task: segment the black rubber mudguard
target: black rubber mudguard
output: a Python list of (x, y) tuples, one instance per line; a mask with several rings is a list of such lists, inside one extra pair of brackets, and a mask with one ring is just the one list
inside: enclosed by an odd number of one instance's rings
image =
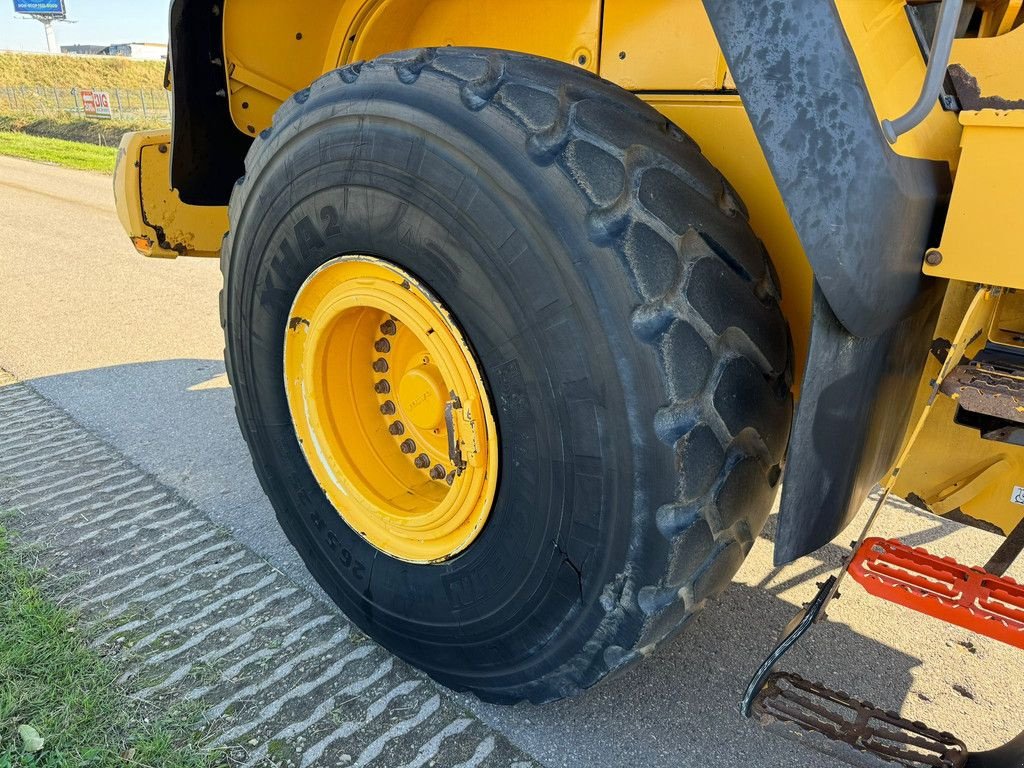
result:
[(790, 442), (775, 552), (776, 563), (787, 563), (829, 542), (848, 522), (893, 460), (908, 419), (934, 324), (941, 285), (921, 275), (922, 255), (940, 227), (951, 179), (944, 164), (898, 156), (886, 144), (858, 63), (833, 2), (826, 0), (703, 0), (745, 106), (815, 276), (814, 314), (808, 362)]
[(913, 312), (928, 279), (921, 272), (922, 257), (951, 182), (946, 164), (898, 156), (886, 144), (859, 66), (832, 0), (788, 0), (779, 3), (760, 0), (703, 0), (742, 99), (821, 290), (841, 324), (855, 336), (870, 337), (884, 333)]
[(244, 174), (244, 158), (253, 138), (242, 133), (233, 125), (225, 95), (227, 86), (223, 60), (221, 24), (222, 0), (173, 0), (170, 9), (170, 62), (173, 104), (171, 163), (171, 186), (178, 190), (182, 202), (193, 205), (226, 205), (235, 181)]
[(786, 564), (828, 543), (843, 530), (857, 512), (864, 499), (894, 461), (910, 419), (921, 371), (926, 361), (941, 299), (941, 290), (931, 290), (920, 309), (881, 335), (859, 339), (843, 328), (816, 283), (814, 291), (813, 324), (808, 361), (789, 446), (774, 554), (776, 565)]

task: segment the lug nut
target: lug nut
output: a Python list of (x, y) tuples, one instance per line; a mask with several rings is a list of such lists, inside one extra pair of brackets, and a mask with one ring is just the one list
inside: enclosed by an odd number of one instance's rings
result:
[(388, 394), (391, 390), (389, 382), (385, 378), (377, 382), (374, 386), (375, 391), (379, 394)]
[(434, 466), (431, 470), (430, 475), (432, 479), (436, 480), (440, 480), (445, 478), (446, 474), (444, 467), (438, 464)]
[(404, 425), (401, 421), (395, 421), (389, 426), (389, 430), (390, 434), (395, 435), (400, 435), (404, 434), (405, 430)]
[(446, 478), (446, 481), (449, 486), (453, 485), (456, 476), (455, 470), (449, 472)]
[(389, 368), (387, 361), (383, 358), (378, 358), (372, 365), (373, 370), (378, 373), (386, 373)]
[(391, 348), (390, 342), (386, 339), (383, 338), (376, 341), (374, 345), (374, 349), (379, 353), (386, 353), (390, 352)]
[(411, 454), (416, 450), (416, 446), (415, 442), (411, 439), (406, 439), (401, 443), (400, 448), (403, 453), (407, 454)]
[(414, 465), (418, 468), (422, 469), (426, 469), (430, 464), (430, 459), (426, 454), (422, 453), (416, 457), (414, 461)]
[(394, 402), (390, 400), (386, 400), (380, 407), (380, 412), (384, 415), (392, 415), (396, 413), (396, 407)]
[(389, 336), (393, 335), (397, 332), (397, 327), (395, 322), (393, 319), (389, 319), (380, 325), (380, 330), (384, 335)]

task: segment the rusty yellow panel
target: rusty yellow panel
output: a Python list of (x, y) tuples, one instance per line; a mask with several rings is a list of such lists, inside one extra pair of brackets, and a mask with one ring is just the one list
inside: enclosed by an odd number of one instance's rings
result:
[(725, 62), (701, 0), (606, 0), (604, 8), (604, 28), (601, 43), (601, 76), (629, 90), (698, 91), (721, 90), (724, 85), (726, 74)]
[(227, 209), (223, 207), (192, 206), (181, 202), (176, 191), (171, 189), (169, 178), (169, 129), (126, 133), (119, 147), (114, 179), (115, 205), (121, 224), (137, 249), (144, 256), (171, 258), (181, 255), (215, 257), (219, 255), (222, 237), (228, 228)]
[(1021, 213), (1021, 192), (1024, 188), (1024, 110), (1010, 111), (984, 110), (977, 112), (964, 112), (959, 116), (964, 126), (961, 158), (939, 249), (928, 254), (924, 270), (929, 275), (1020, 289), (1024, 286), (1024, 217)]
[(951, 57), (951, 75), (959, 81), (958, 90), (968, 93), (964, 106), (968, 111), (986, 108), (1005, 109), (1009, 108), (1024, 109), (1024, 40), (1024, 25), (996, 37), (965, 38), (954, 41)]
[(782, 308), (791, 328), (794, 346), (795, 378), (798, 387), (802, 378), (809, 338), (812, 286), (812, 272), (747, 115), (738, 97), (729, 95), (674, 95), (640, 94), (641, 98), (678, 125), (700, 145), (704, 154), (723, 174), (736, 189), (749, 210), (751, 224), (755, 232), (764, 243), (778, 272), (782, 286)]
[[(938, 396), (898, 476), (893, 491), (941, 515), (956, 510), (1008, 533), (1024, 517), (1024, 507), (1012, 501), (1015, 486), (1024, 486), (1024, 448), (981, 438), (978, 430), (955, 424), (956, 402), (948, 397)], [(949, 285), (935, 333), (936, 338), (951, 339), (976, 293), (976, 286), (954, 281)], [(930, 355), (919, 388), (913, 421), (917, 420), (931, 392), (930, 382), (939, 373), (940, 362)], [(986, 335), (992, 336), (991, 317), (998, 317), (1008, 311), (1002, 298), (987, 305), (989, 334), (982, 334), (967, 351), (969, 356), (976, 354), (984, 345)]]

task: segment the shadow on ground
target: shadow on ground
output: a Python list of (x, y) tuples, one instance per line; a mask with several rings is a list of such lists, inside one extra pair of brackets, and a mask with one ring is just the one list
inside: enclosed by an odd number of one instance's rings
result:
[[(545, 706), (494, 707), (463, 696), (465, 703), (527, 751), (551, 766), (698, 766), (708, 768), (750, 765), (796, 768), (835, 764), (832, 760), (767, 732), (738, 715), (738, 704), (750, 674), (774, 644), (776, 635), (792, 616), (799, 601), (809, 599), (815, 583), (837, 566), (845, 552), (832, 544), (804, 569), (782, 576), (769, 565), (773, 519), (741, 574), (745, 583), (736, 583), (683, 633), (636, 667), (575, 699)], [(184, 359), (109, 367), (35, 379), (27, 383), (189, 500), (282, 571), (319, 594), (300, 561), (277, 528), (272, 510), (257, 482), (235, 420), (233, 402), (221, 361)], [(913, 673), (920, 660), (862, 635), (844, 623), (832, 622), (820, 626), (786, 658), (783, 667), (867, 698), (884, 707), (898, 709), (913, 688)], [(910, 541), (919, 547), (940, 534), (941, 526)]]
[(180, 359), (106, 367), (32, 379), (26, 383), (67, 411), (81, 424), (116, 446), (129, 458), (205, 511), (215, 522), (229, 529), (245, 544), (312, 590), (315, 585), (279, 529), (272, 509), (254, 475), (248, 450), (241, 438), (222, 360)]

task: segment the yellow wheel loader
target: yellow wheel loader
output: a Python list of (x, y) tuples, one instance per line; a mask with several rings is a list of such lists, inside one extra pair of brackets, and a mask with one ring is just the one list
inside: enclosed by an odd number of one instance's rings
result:
[[(370, 636), (446, 685), (497, 702), (548, 701), (580, 692), (652, 651), (728, 585), (782, 490), (774, 557), (780, 565), (814, 551), (842, 532), (873, 488), (1008, 537), (983, 570), (862, 534), (844, 570), (875, 594), (1024, 648), (1024, 592), (1002, 574), (1024, 546), (1024, 220), (1024, 3), (1020, 0), (483, 0), (172, 0), (167, 81), (175, 105), (171, 130), (128, 134), (121, 144), (114, 184), (119, 215), (138, 252), (151, 257), (220, 256), (226, 365), (255, 469), (285, 531), (327, 594)], [(743, 708), (790, 720), (909, 765), (1021, 766), (1024, 739), (994, 755), (970, 755), (962, 743), (770, 668), (834, 595), (840, 575), (828, 581), (754, 679)], [(854, 713), (857, 727), (821, 715), (836, 709)], [(903, 729), (904, 741), (880, 743), (877, 733)], [(932, 762), (910, 763), (914, 749), (938, 755)]]

